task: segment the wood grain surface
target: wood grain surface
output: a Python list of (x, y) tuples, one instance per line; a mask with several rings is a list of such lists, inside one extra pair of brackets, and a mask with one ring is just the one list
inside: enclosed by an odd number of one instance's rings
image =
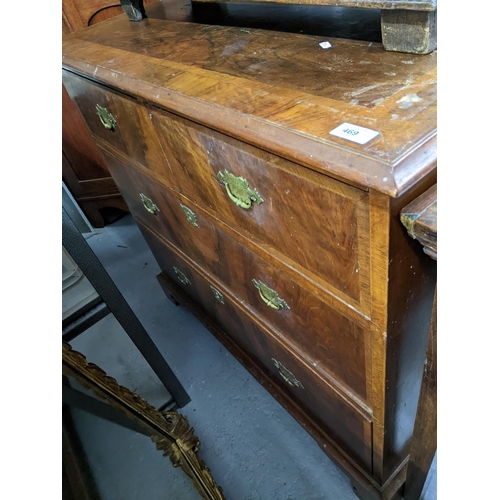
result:
[[(197, 208), (185, 200), (181, 200), (173, 193), (159, 186), (136, 171), (110, 161), (110, 169), (133, 215), (167, 241), (193, 266), (199, 266), (232, 292), (239, 300), (244, 302), (272, 328), (277, 329), (285, 341), (295, 346), (297, 350), (308, 357), (318, 370), (323, 371), (339, 389), (370, 411), (366, 405), (369, 386), (366, 375), (365, 363), (370, 361), (370, 336), (364, 329), (340, 314), (301, 285), (303, 280), (296, 280), (228, 235), (206, 219), (200, 211), (195, 212), (197, 227), (189, 223), (181, 207)], [(264, 302), (252, 280), (259, 279), (280, 295), (291, 309), (274, 310)], [(153, 199), (160, 211), (157, 215), (149, 214), (138, 196), (144, 192)]]
[[(120, 17), (65, 38), (63, 49), (63, 63), (74, 70), (118, 89), (127, 88), (138, 98), (211, 127), (326, 174), (359, 186), (373, 187), (392, 196), (398, 195), (436, 166), (436, 54), (421, 56), (385, 52), (380, 44), (330, 38), (333, 48), (325, 51), (319, 45), (325, 38), (294, 34), (166, 21), (152, 18), (133, 24)], [(365, 145), (332, 136), (329, 132), (343, 123), (350, 123), (377, 131), (378, 135)]]
[[(162, 268), (161, 282), (172, 301), (186, 304), (223, 340), (351, 476), (359, 498), (390, 500), (400, 498), (407, 468), (436, 280), (435, 262), (425, 256), (418, 241), (410, 239), (399, 219), (401, 210), (436, 182), (436, 54), (411, 56), (384, 51), (380, 43), (329, 38), (333, 46), (325, 51), (318, 45), (325, 37), (302, 34), (163, 20), (164, 13), (134, 24), (116, 18), (66, 38), (62, 52), (66, 77), (71, 83), (70, 92), (89, 124), (97, 146)], [(328, 131), (345, 122), (376, 130), (378, 134), (364, 145), (333, 136)], [(272, 309), (261, 297), (253, 279), (270, 288), (289, 308)], [(95, 103), (109, 107), (118, 122), (113, 131), (103, 129), (95, 111)], [(236, 192), (224, 184), (223, 177), (231, 174), (240, 181)], [(253, 204), (238, 198), (249, 188), (254, 194)]]
[[(190, 284), (180, 285), (185, 292), (196, 300), (204, 309), (245, 352), (253, 358), (254, 362), (270, 374), (273, 381), (284, 393), (308, 412), (312, 419), (334, 436), (365, 470), (371, 471), (371, 428), (369, 417), (341, 396), (298, 357), (283, 344), (275, 334), (256, 318), (248, 316), (246, 311), (241, 306), (239, 300), (233, 297), (229, 290), (223, 288), (217, 283), (206, 282), (206, 277), (199, 274), (179, 257), (157, 239), (143, 226), (139, 224), (141, 230), (164, 272), (175, 282), (180, 283), (173, 267), (174, 265), (188, 277)], [(301, 383), (304, 387), (296, 387), (287, 383), (280, 374), (273, 362), (273, 358), (281, 362)], [(208, 286), (213, 283), (223, 291), (225, 304), (218, 302)]]
[[(146, 167), (160, 166), (164, 165), (165, 161), (161, 148), (151, 127), (151, 123), (147, 109), (132, 99), (110, 91), (75, 76), (67, 72), (63, 72), (63, 83), (69, 94), (78, 107), (92, 135), (109, 143)], [(96, 110), (96, 105), (101, 106), (111, 113), (117, 124), (111, 129), (106, 129), (103, 125)]]
[(411, 237), (418, 240), (424, 246), (424, 252), (436, 260), (437, 260), (437, 183), (402, 210), (401, 216), (401, 220)]

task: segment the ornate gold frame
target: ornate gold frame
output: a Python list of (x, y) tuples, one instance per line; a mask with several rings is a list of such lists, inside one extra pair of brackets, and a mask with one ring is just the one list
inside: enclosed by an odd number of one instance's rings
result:
[(62, 350), (62, 367), (63, 375), (74, 378), (84, 387), (91, 390), (98, 398), (105, 401), (113, 407), (122, 411), (130, 418), (147, 430), (151, 439), (156, 445), (157, 449), (163, 451), (163, 455), (169, 457), (174, 467), (181, 467), (191, 479), (195, 487), (204, 500), (225, 500), (221, 489), (216, 483), (212, 477), (209, 469), (197, 454), (200, 444), (186, 418), (175, 411), (171, 412), (161, 412), (153, 407), (137, 394), (118, 384), (116, 380), (108, 375), (96, 365), (88, 362), (83, 354), (73, 350), (69, 344), (63, 341)]

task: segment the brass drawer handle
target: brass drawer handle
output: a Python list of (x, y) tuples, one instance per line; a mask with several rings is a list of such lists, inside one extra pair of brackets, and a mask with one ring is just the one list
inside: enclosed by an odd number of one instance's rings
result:
[(142, 193), (140, 193), (140, 198), (143, 203), (144, 206), (148, 212), (154, 215), (157, 215), (160, 211), (157, 205), (148, 197)]
[(245, 209), (249, 209), (252, 205), (253, 202), (260, 204), (264, 202), (264, 201), (257, 191), (250, 189), (247, 181), (241, 177), (237, 177), (225, 170), (224, 174), (219, 171), (217, 175), (218, 180), (225, 185), (227, 193), (230, 199), (238, 206)]
[(101, 122), (106, 129), (111, 130), (116, 126), (116, 120), (113, 116), (106, 108), (102, 107), (98, 104), (96, 104), (96, 110)]
[(173, 266), (174, 271), (176, 274), (180, 282), (185, 285), (190, 285), (191, 283), (190, 281), (177, 267)]
[(197, 223), (196, 214), (186, 206), (181, 203), (180, 204), (181, 208), (185, 214), (186, 218), (191, 225), (195, 227), (199, 227)]
[(276, 359), (272, 358), (272, 360), (274, 364), (278, 369), (280, 374), (285, 381), (290, 385), (296, 387), (303, 388), (304, 390), (304, 387), (300, 381), (285, 367), (278, 361)]
[(266, 286), (263, 282), (259, 280), (252, 279), (252, 282), (259, 291), (259, 293), (262, 299), (267, 305), (273, 309), (278, 310), (282, 308), (289, 310), (290, 308), (286, 302), (278, 296), (277, 292), (273, 290)]
[(211, 285), (210, 284), (210, 288), (214, 295), (217, 301), (218, 301), (222, 304), (224, 304), (224, 297), (221, 292), (219, 292), (216, 288)]

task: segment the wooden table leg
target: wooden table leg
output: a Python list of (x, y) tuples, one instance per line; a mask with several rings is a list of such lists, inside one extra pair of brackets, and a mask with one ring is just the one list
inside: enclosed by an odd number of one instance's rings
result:
[(424, 371), (416, 418), (404, 495), (404, 500), (419, 500), (431, 465), (436, 451), (437, 441), (437, 322), (437, 290), (436, 288), (434, 299)]

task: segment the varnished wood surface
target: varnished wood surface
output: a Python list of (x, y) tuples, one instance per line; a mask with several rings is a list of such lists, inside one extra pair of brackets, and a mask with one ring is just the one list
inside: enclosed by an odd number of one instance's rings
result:
[[(219, 262), (219, 266), (212, 271), (224, 279), (228, 279), (228, 273), (223, 271), (224, 263), (208, 250), (208, 243), (203, 239), (200, 250), (192, 243), (199, 240), (192, 236), (183, 238), (179, 236), (179, 228), (175, 229), (176, 224), (186, 222), (180, 213), (179, 206), (173, 206), (165, 187), (176, 191), (175, 197), (199, 215), (201, 221), (205, 220), (211, 228), (216, 227), (219, 233), (227, 233), (246, 248), (258, 254), (266, 261), (292, 275), (294, 279), (307, 289), (364, 328), (369, 327), (370, 317), (369, 277), (368, 220), (363, 216), (364, 210), (362, 200), (360, 200), (356, 222), (358, 234), (358, 248), (364, 249), (358, 253), (360, 265), (358, 273), (362, 292), (362, 300), (358, 302), (351, 300), (337, 288), (324, 279), (324, 270), (317, 274), (309, 273), (303, 266), (300, 257), (303, 253), (302, 247), (297, 251), (291, 252), (291, 258), (285, 258), (279, 245), (275, 248), (263, 244), (251, 234), (245, 231), (248, 215), (244, 214), (239, 219), (240, 225), (229, 226), (215, 215), (186, 198), (176, 190), (173, 172), (167, 166), (161, 171), (148, 169), (114, 149), (107, 143), (99, 141), (99, 150), (109, 166), (110, 170), (126, 195), (132, 212), (143, 221), (146, 211), (140, 199), (141, 192), (156, 202), (160, 209), (160, 214), (156, 217), (149, 217), (147, 225), (178, 245), (183, 242), (182, 250), (190, 255), (197, 262), (211, 262), (212, 266)], [(315, 233), (306, 231), (301, 240), (301, 245), (310, 247), (311, 254), (315, 251)], [(331, 225), (332, 231), (342, 233), (341, 226)], [(214, 248), (220, 249), (213, 240), (208, 239), (214, 244)], [(232, 210), (243, 210), (233, 205)], [(327, 187), (330, 181), (326, 179)]]
[(145, 53), (148, 57), (258, 82), (366, 108), (373, 108), (435, 69), (435, 56), (424, 58), (403, 54), (388, 54), (380, 50), (380, 45), (337, 39), (332, 39), (333, 49), (325, 50), (319, 47), (320, 38), (283, 32), (279, 34), (261, 30), (248, 32), (237, 28), (185, 23), (165, 24), (152, 18), (125, 26), (115, 26), (118, 21), (126, 21), (121, 18), (80, 34), (78, 38), (108, 47), (137, 54)]
[[(350, 460), (348, 456), (328, 434), (318, 426), (316, 422), (305, 413), (303, 408), (292, 401), (287, 394), (279, 390), (278, 386), (269, 378), (267, 372), (258, 367), (245, 351), (228, 336), (223, 328), (218, 325), (197, 302), (193, 301), (190, 295), (186, 293), (185, 287), (176, 280), (175, 281), (162, 271), (157, 278), (167, 297), (176, 305), (181, 305), (185, 307), (197, 318), (201, 321), (204, 325), (229, 351), (261, 384), (302, 426), (319, 444), (328, 457), (341, 467), (352, 477), (356, 477), (359, 487), (376, 493), (380, 489), (376, 482), (358, 465)], [(401, 485), (404, 481), (404, 474), (396, 480)], [(401, 471), (405, 473), (405, 468)]]
[(436, 267), (422, 252), (419, 244), (409, 238), (399, 220), (399, 214), (402, 208), (436, 182), (436, 176), (434, 172), (401, 197), (395, 200), (375, 192), (370, 195), (371, 261), (371, 277), (372, 305), (371, 309), (372, 351), (372, 403), (374, 419), (374, 475), (380, 483), (386, 483), (408, 457), (418, 397), (419, 385), (425, 355), (426, 341), (432, 307), (433, 288), (436, 280)]
[[(164, 165), (165, 161), (161, 148), (152, 129), (147, 110), (132, 99), (117, 94), (90, 83), (84, 79), (78, 78), (67, 72), (63, 72), (63, 83), (69, 94), (78, 107), (92, 135), (101, 138), (140, 163), (147, 167), (157, 165), (159, 169)], [(104, 127), (96, 111), (96, 105), (101, 106), (111, 113), (117, 124), (110, 131)]]
[[(180, 283), (172, 267), (176, 261), (195, 286), (186, 293), (245, 355), (247, 365), (264, 374), (279, 399), (292, 403), (294, 415), (304, 418), (329, 442), (344, 450), (346, 466), (372, 498), (382, 500), (397, 498), (404, 480), (423, 364), (435, 279), (435, 264), (423, 254), (419, 243), (410, 239), (399, 220), (401, 209), (435, 183), (435, 54), (426, 59), (398, 59), (396, 66), (413, 66), (410, 75), (378, 103), (347, 101), (340, 88), (353, 75), (350, 91), (363, 85), (354, 61), (345, 62), (333, 87), (305, 48), (312, 38), (303, 35), (170, 22), (151, 18), (141, 27), (120, 26), (117, 19), (104, 22), (110, 30), (88, 29), (85, 37), (68, 39), (66, 56), (72, 72), (108, 85), (113, 91), (68, 75), (75, 83), (70, 91), (94, 130), (94, 138), (153, 249), (171, 283)], [(377, 139), (363, 147), (349, 147), (332, 138), (324, 139), (318, 131), (326, 122), (327, 112), (346, 121), (355, 118), (380, 126), (393, 122)], [(265, 202), (245, 210), (233, 204), (216, 174), (225, 169), (248, 180), (250, 187), (257, 189)], [(374, 43), (335, 39), (334, 49), (374, 58), (365, 71), (366, 85), (393, 56)], [(266, 355), (279, 353), (285, 366), (300, 379), (321, 381), (307, 397), (285, 385)], [(251, 279), (266, 281), (292, 308), (273, 312), (260, 299)], [(115, 132), (103, 131), (93, 109), (97, 97), (104, 96), (119, 121)], [(363, 424), (345, 428), (344, 414), (335, 415), (334, 402), (325, 403), (332, 392), (362, 417)], [(248, 70), (257, 48), (272, 62), (272, 68), (251, 75)], [(148, 214), (139, 198), (142, 192), (161, 210), (156, 215)], [(180, 202), (193, 212), (199, 222), (197, 229), (187, 223)], [(214, 286), (227, 300), (226, 315), (208, 285)], [(305, 80), (290, 77), (292, 69), (305, 69)], [(383, 86), (365, 89), (359, 94), (384, 92)], [(297, 57), (290, 58), (293, 37), (297, 44)], [(302, 85), (309, 79), (313, 90), (309, 94)], [(320, 95), (331, 87), (332, 97)]]
[[(72, 101), (63, 84), (62, 92), (64, 112), (62, 116), (62, 122), (63, 126), (62, 135), (62, 144), (64, 153), (80, 183), (83, 183), (100, 179), (110, 178), (109, 172), (105, 163), (99, 154), (92, 138), (88, 135), (85, 123), (73, 101)], [(79, 195), (86, 192), (85, 188), (80, 184), (75, 190), (75, 195)], [(82, 191), (76, 191), (79, 187)]]
[[(117, 208), (126, 212), (127, 209), (102, 159), (96, 150), (94, 143), (84, 122), (75, 104), (69, 97), (63, 84), (62, 102), (63, 162), (62, 174), (65, 182), (87, 217), (94, 227), (104, 227), (105, 221), (101, 209)], [(119, 0), (64, 0), (62, 4), (62, 21), (63, 35), (78, 31), (123, 13)], [(145, 0), (148, 4), (153, 0)]]
[[(104, 153), (114, 177), (134, 217), (166, 239), (196, 265), (207, 271), (245, 303), (272, 328), (278, 329), (285, 339), (293, 344), (316, 365), (318, 370), (326, 371), (326, 376), (333, 376), (334, 382), (352, 399), (366, 403), (368, 392), (365, 363), (369, 361), (370, 338), (365, 330), (341, 315), (306, 289), (301, 286), (301, 280), (294, 280), (283, 271), (229, 236), (205, 218), (200, 211), (195, 211), (197, 227), (188, 222), (181, 206), (196, 210), (195, 206), (158, 185), (131, 167), (127, 168), (116, 158)], [(290, 310), (273, 310), (262, 300), (252, 279), (258, 279), (277, 292), (289, 304)], [(139, 197), (144, 192), (160, 208), (157, 215), (149, 214)]]
[[(362, 281), (366, 282), (368, 272), (367, 263), (363, 258), (368, 253), (367, 196), (364, 192), (320, 176), (309, 175), (296, 165), (218, 133), (165, 113), (152, 112), (152, 121), (166, 155), (179, 192), (238, 232), (244, 233), (246, 237), (292, 260), (295, 267), (300, 266), (324, 280), (361, 309), (366, 296), (362, 297)], [(230, 199), (224, 185), (217, 181), (217, 173), (226, 171), (246, 180), (251, 189), (256, 189), (264, 201), (247, 209), (240, 208)]]
[[(392, 196), (398, 195), (435, 166), (436, 55), (416, 56), (386, 52), (379, 44), (330, 38), (333, 48), (325, 51), (317, 45), (326, 38), (258, 30), (173, 22), (150, 18), (133, 24), (120, 17), (67, 37), (62, 48), (64, 65), (118, 89), (125, 89), (140, 98), (254, 144), (317, 170), (366, 188), (373, 187)], [(345, 122), (380, 131), (377, 137), (364, 146), (331, 136), (328, 131)], [(408, 151), (412, 151), (412, 161), (408, 161)]]
[[(305, 170), (292, 163), (170, 114), (153, 111), (149, 115), (142, 105), (103, 90), (66, 73), (64, 79), (95, 137), (104, 140), (103, 147), (114, 150), (110, 155), (101, 150), (108, 163), (120, 162), (125, 166), (133, 159), (166, 186), (174, 189), (227, 226), (263, 248), (293, 269), (301, 269), (342, 301), (350, 305), (368, 318), (369, 312), (369, 242), (367, 193)], [(246, 210), (236, 206), (229, 198), (225, 188), (216, 178), (217, 173), (227, 171), (237, 176), (242, 176), (261, 193), (265, 201)], [(92, 105), (93, 101), (106, 106), (117, 120), (115, 130), (105, 130)], [(151, 129), (151, 122), (158, 136), (158, 141)]]
[(418, 240), (423, 246), (426, 253), (437, 261), (437, 183), (401, 211), (401, 220), (411, 237)]
[[(272, 381), (290, 398), (302, 407), (310, 417), (322, 427), (341, 444), (351, 457), (369, 473), (371, 466), (371, 427), (368, 417), (351, 403), (344, 399), (319, 377), (312, 367), (306, 365), (303, 360), (296, 356), (264, 324), (252, 317), (242, 308), (238, 299), (233, 297), (229, 291), (218, 284), (207, 282), (206, 277), (202, 276), (158, 240), (144, 226), (138, 224), (142, 232), (165, 274), (180, 285), (224, 330), (253, 360), (256, 364), (270, 374)], [(304, 387), (295, 387), (285, 382), (271, 359), (277, 359), (299, 380)], [(210, 284), (215, 284), (224, 294), (224, 304), (219, 303), (210, 289)], [(181, 284), (172, 266), (177, 267), (189, 280), (189, 284)]]

